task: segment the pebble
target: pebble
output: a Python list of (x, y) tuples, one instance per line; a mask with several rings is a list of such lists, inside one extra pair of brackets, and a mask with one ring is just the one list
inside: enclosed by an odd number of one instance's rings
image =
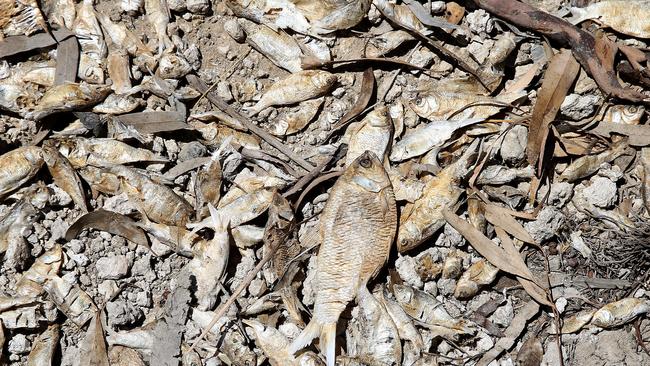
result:
[(25, 335), (19, 333), (13, 336), (9, 342), (8, 349), (9, 353), (14, 354), (24, 354), (29, 352), (31, 348), (31, 342), (27, 339)]
[(564, 100), (560, 108), (561, 114), (573, 120), (581, 120), (590, 116), (593, 114), (600, 100), (599, 96), (591, 95), (587, 95), (569, 94)]
[(222, 98), (225, 102), (231, 102), (235, 100), (231, 91), (230, 84), (226, 81), (219, 81), (217, 84), (216, 91), (217, 95)]
[(139, 309), (134, 307), (131, 303), (122, 300), (107, 303), (106, 308), (108, 315), (108, 319), (111, 324), (116, 326), (133, 324), (134, 323), (141, 320), (144, 316), (143, 312)]
[(505, 163), (514, 166), (525, 158), (525, 151), (527, 143), (527, 128), (520, 125), (516, 125), (509, 131), (505, 135), (500, 148), (500, 154)]
[(412, 257), (408, 256), (399, 256), (396, 261), (395, 264), (396, 269), (401, 278), (408, 284), (416, 288), (420, 289), (424, 285), (419, 275), (416, 270), (418, 264), (416, 259)]
[(525, 229), (529, 232), (536, 242), (541, 243), (554, 237), (558, 230), (564, 223), (566, 219), (563, 213), (556, 208), (551, 206), (545, 206), (539, 213), (535, 221), (531, 221), (524, 224)]
[(202, 144), (197, 141), (193, 141), (188, 143), (183, 144), (178, 155), (178, 161), (180, 162), (200, 157), (206, 155), (207, 151), (206, 147)]
[(116, 255), (118, 256), (103, 257), (97, 260), (96, 266), (98, 274), (97, 274), (100, 279), (119, 279), (123, 278), (128, 274), (129, 268), (129, 262), (126, 256), (120, 255)]
[(104, 299), (110, 299), (114, 297), (119, 291), (119, 288), (114, 280), (108, 280), (101, 282), (98, 286), (98, 293), (103, 296)]

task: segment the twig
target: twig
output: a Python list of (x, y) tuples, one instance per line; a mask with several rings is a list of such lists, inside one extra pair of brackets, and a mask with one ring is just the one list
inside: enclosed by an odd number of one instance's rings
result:
[[(255, 124), (249, 119), (238, 112), (220, 97), (212, 92), (206, 93), (206, 98), (221, 110), (237, 120), (248, 129), (274, 147), (288, 157), (307, 171), (310, 171), (315, 167), (299, 156), (277, 139)], [(195, 75), (190, 74), (186, 76), (187, 80), (191, 86), (201, 93), (206, 92), (208, 88), (207, 84), (200, 79)]]
[(283, 197), (288, 197), (300, 191), (308, 184), (313, 180), (329, 165), (337, 161), (347, 154), (347, 145), (341, 144), (335, 153), (333, 154), (327, 159), (318, 165), (311, 171), (307, 174), (300, 178), (290, 189), (283, 193)]
[(303, 191), (296, 202), (294, 208), (298, 207), (304, 198), (314, 187), (322, 182), (339, 176), (343, 174), (343, 171), (332, 171), (334, 172), (329, 172), (320, 176), (312, 181)]
[[(244, 58), (248, 56), (252, 49), (251, 47), (247, 47), (247, 51), (240, 55), (238, 59), (232, 64), (230, 69), (219, 78), (223, 80), (228, 78), (237, 70), (237, 66), (242, 62)], [(218, 81), (216, 81), (204, 92), (202, 94), (199, 98), (196, 103), (197, 105), (201, 101), (206, 97), (207, 93), (211, 92), (218, 84)]]

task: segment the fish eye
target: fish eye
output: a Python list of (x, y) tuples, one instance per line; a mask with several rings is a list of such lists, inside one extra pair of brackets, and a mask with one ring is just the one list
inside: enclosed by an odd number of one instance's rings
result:
[(629, 106), (627, 109), (628, 112), (633, 114), (638, 112), (638, 107), (636, 106)]
[(359, 162), (360, 165), (365, 168), (370, 168), (370, 167), (372, 163), (370, 159), (366, 157), (363, 157)]
[(425, 101), (423, 97), (419, 96), (418, 96), (415, 101), (416, 105), (420, 106), (424, 104)]

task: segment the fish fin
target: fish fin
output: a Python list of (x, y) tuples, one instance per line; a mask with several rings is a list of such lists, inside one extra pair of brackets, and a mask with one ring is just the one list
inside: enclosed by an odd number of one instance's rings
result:
[(335, 366), (336, 364), (335, 348), (336, 330), (336, 323), (327, 323), (322, 325), (320, 339), (320, 344), (321, 352), (324, 352), (326, 356), (327, 366)]
[(294, 354), (312, 342), (319, 334), (321, 330), (322, 326), (316, 319), (312, 318), (312, 319), (309, 323), (303, 330), (300, 334), (290, 345), (288, 350), (290, 354)]

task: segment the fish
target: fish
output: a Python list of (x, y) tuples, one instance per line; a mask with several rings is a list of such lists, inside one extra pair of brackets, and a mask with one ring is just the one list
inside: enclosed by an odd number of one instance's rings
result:
[(344, 139), (348, 145), (348, 150), (345, 161), (345, 165), (349, 165), (366, 151), (371, 151), (380, 158), (382, 162), (388, 162), (389, 149), (392, 144), (392, 138), (394, 131), (393, 123), (386, 106), (379, 106), (365, 116), (360, 122), (356, 122), (350, 125), (346, 131)]
[(120, 5), (121, 10), (131, 16), (135, 16), (142, 10), (143, 6), (144, 5), (143, 0), (121, 0)]
[(158, 64), (158, 68), (156, 72), (158, 76), (164, 79), (180, 79), (192, 71), (192, 67), (186, 59), (180, 55), (171, 53), (166, 53), (161, 56)]
[(133, 169), (124, 166), (116, 165), (112, 165), (105, 170), (109, 173), (112, 173), (120, 178), (120, 190), (127, 193), (129, 200), (137, 203), (141, 208), (149, 219), (157, 223), (178, 226), (184, 226), (189, 220), (194, 211), (191, 205), (182, 197), (176, 194), (173, 190), (162, 184), (154, 182), (153, 180)]
[(7, 36), (28, 36), (35, 33), (40, 30), (45, 30), (49, 29), (47, 24), (36, 0), (5, 0), (0, 9), (0, 39), (2, 39), (2, 35)]
[(49, 172), (56, 184), (67, 193), (75, 203), (84, 213), (88, 212), (85, 195), (81, 180), (73, 167), (66, 157), (63, 156), (54, 146), (50, 140), (43, 142), (43, 157)]
[(29, 247), (23, 234), (23, 232), (29, 229), (33, 229), (33, 223), (38, 212), (26, 196), (12, 206), (8, 213), (2, 218), (0, 226), (0, 253), (4, 253), (2, 268), (6, 271), (11, 269), (16, 270), (22, 270), (30, 257)]
[(375, 58), (384, 56), (399, 47), (406, 42), (414, 40), (413, 36), (403, 30), (392, 30), (394, 31), (389, 31), (371, 38), (368, 43), (366, 50), (366, 56), (369, 57)]
[(467, 299), (472, 297), (477, 294), (480, 287), (489, 284), (495, 280), (498, 273), (498, 268), (490, 264), (487, 260), (481, 259), (470, 266), (463, 274), (457, 283), (454, 292), (454, 296), (459, 299)]
[[(497, 113), (509, 104), (525, 96), (525, 91), (514, 92), (507, 94), (502, 94), (496, 97), (491, 97), (473, 93), (460, 91), (450, 91), (444, 90), (430, 90), (418, 92), (413, 100), (409, 100), (408, 103), (415, 113), (421, 117), (432, 121), (449, 119), (456, 120), (460, 120), (468, 118), (487, 118)], [(471, 104), (480, 104), (476, 106), (466, 107)], [(456, 116), (451, 116), (457, 112)]]
[(23, 272), (22, 275), (16, 284), (16, 293), (20, 296), (24, 296), (30, 298), (37, 298), (43, 291), (43, 285), (49, 276), (58, 274), (63, 263), (64, 258), (61, 245), (57, 244), (54, 247), (39, 256), (27, 271)]
[(167, 26), (169, 23), (170, 17), (169, 10), (166, 5), (166, 2), (159, 0), (144, 0), (144, 6), (147, 20), (152, 27), (158, 39), (158, 53), (162, 54), (164, 50), (173, 51), (174, 45), (167, 33)]
[(618, 301), (610, 303), (597, 310), (593, 315), (590, 324), (603, 328), (609, 329), (628, 323), (638, 316), (647, 313), (650, 309), (650, 304), (647, 300), (638, 298), (625, 298)]
[(47, 18), (53, 25), (57, 25), (61, 28), (73, 29), (74, 20), (76, 19), (76, 9), (75, 4), (73, 0), (54, 0), (49, 2), (49, 4), (46, 3), (46, 14)]
[(143, 56), (152, 56), (153, 51), (143, 43), (141, 39), (128, 29), (122, 24), (112, 22), (106, 14), (95, 12), (95, 14), (100, 22), (102, 27), (107, 35), (110, 37), (114, 45), (126, 51), (129, 55), (134, 57)]
[(112, 81), (111, 89), (118, 94), (123, 94), (129, 91), (132, 87), (131, 79), (130, 62), (128, 55), (124, 50), (113, 48), (109, 50), (107, 61), (107, 72)]
[(148, 150), (133, 147), (123, 142), (108, 138), (88, 138), (77, 137), (60, 139), (55, 142), (62, 154), (69, 160), (73, 167), (77, 168), (84, 167), (88, 165), (96, 166), (119, 165), (143, 161), (164, 163), (168, 161), (168, 158), (161, 157)]
[(307, 70), (295, 73), (282, 80), (278, 81), (266, 90), (258, 102), (252, 107), (248, 109), (249, 115), (253, 116), (269, 107), (281, 105), (288, 105), (295, 104), (310, 99), (320, 97), (326, 93), (333, 87), (337, 80), (337, 76), (328, 72), (319, 70)]
[(591, 4), (584, 8), (573, 7), (570, 9), (574, 17), (567, 19), (573, 24), (578, 24), (588, 20), (594, 20), (620, 33), (639, 38), (650, 38), (650, 23), (646, 20), (650, 18), (650, 1), (606, 0)]
[(83, 327), (94, 315), (98, 310), (89, 295), (78, 286), (70, 283), (58, 276), (53, 276), (48, 277), (43, 287), (48, 294), (49, 298), (63, 314), (67, 316), (69, 320), (79, 327)]
[(370, 9), (371, 0), (324, 0), (317, 2), (306, 0), (291, 0), (301, 12), (310, 22), (310, 30), (317, 34), (326, 34), (354, 27), (364, 18)]
[(208, 205), (214, 235), (211, 240), (204, 240), (194, 245), (192, 249), (193, 253), (193, 258), (188, 264), (189, 269), (196, 279), (196, 297), (199, 303), (199, 308), (202, 310), (212, 309), (216, 302), (216, 293), (217, 285), (219, 284), (227, 266), (229, 256), (230, 236), (228, 232), (228, 218), (220, 213), (210, 204)]
[(37, 337), (28, 356), (27, 366), (33, 366), (50, 365), (53, 363), (56, 350), (59, 345), (60, 331), (61, 326), (55, 323), (48, 326), (46, 330)]
[(190, 126), (199, 132), (205, 141), (205, 146), (211, 146), (218, 147), (226, 143), (230, 139), (231, 142), (246, 148), (260, 150), (260, 139), (256, 136), (236, 130), (221, 123), (214, 123), (214, 122), (206, 124), (199, 121), (195, 120), (188, 123)]
[(475, 183), (482, 185), (486, 184), (495, 185), (502, 185), (517, 180), (532, 178), (535, 174), (535, 169), (530, 165), (520, 168), (511, 168), (499, 165), (490, 165), (482, 170)]
[(396, 232), (397, 218), (396, 205), (390, 181), (381, 161), (374, 153), (367, 151), (357, 158), (344, 172), (333, 187), (321, 216), (320, 230), (322, 241), (318, 255), (315, 283), (315, 302), (312, 320), (288, 348), (293, 355), (317, 337), (320, 337), (321, 347), (326, 356), (328, 366), (335, 366), (335, 341), (336, 325), (341, 314), (349, 302), (356, 298), (361, 287), (365, 287), (368, 281), (376, 275), (386, 261)]
[(237, 21), (244, 31), (246, 35), (246, 42), (252, 47), (270, 60), (273, 64), (290, 72), (295, 73), (302, 70), (301, 61), (303, 53), (299, 46), (293, 38), (281, 30), (277, 32), (265, 25), (256, 24), (240, 17)]
[(295, 110), (280, 113), (280, 115), (272, 122), (273, 128), (269, 132), (276, 136), (285, 136), (294, 134), (305, 128), (314, 118), (323, 105), (324, 97), (303, 101), (297, 106)]
[(386, 290), (383, 289), (376, 294), (377, 298), (383, 305), (393, 321), (399, 334), (399, 338), (401, 339), (410, 341), (418, 350), (423, 350), (424, 344), (421, 334), (414, 324), (412, 319), (397, 302), (389, 298)]
[(304, 366), (311, 365), (315, 366), (323, 364), (317, 355), (310, 351), (304, 352), (297, 356), (290, 353), (287, 349), (290, 343), (286, 336), (276, 329), (270, 326), (266, 326), (257, 320), (251, 319), (244, 319), (241, 321), (249, 327), (257, 345), (269, 359), (269, 363), (273, 366)]
[(630, 105), (613, 105), (607, 109), (602, 119), (604, 122), (624, 124), (633, 125), (638, 125), (646, 111), (644, 106)]
[(25, 146), (10, 151), (0, 156), (0, 198), (19, 188), (38, 173), (44, 163), (43, 153), (41, 148), (34, 146)]
[(37, 121), (45, 117), (55, 113), (83, 109), (97, 104), (105, 99), (111, 91), (109, 86), (103, 85), (94, 85), (83, 82), (79, 83), (68, 83), (54, 86), (48, 89), (42, 97), (32, 109), (23, 114), (25, 118)]
[(87, 166), (76, 169), (77, 171), (82, 178), (88, 183), (93, 193), (93, 197), (97, 197), (97, 192), (99, 192), (111, 195), (115, 195), (119, 193), (120, 187), (120, 180), (119, 176), (106, 170), (107, 169), (91, 166)]
[(233, 328), (225, 334), (220, 349), (221, 355), (225, 356), (228, 361), (230, 361), (225, 363), (234, 366), (240, 366), (257, 365), (257, 356), (249, 346), (249, 342), (242, 333), (243, 329), (241, 331), (236, 328)]
[(94, 59), (99, 60), (103, 59), (107, 56), (108, 50), (107, 46), (104, 40), (104, 34), (95, 13), (93, 0), (83, 0), (78, 9), (72, 29), (77, 37), (82, 53), (90, 54)]
[(198, 170), (194, 183), (194, 191), (196, 199), (196, 209), (200, 216), (204, 217), (203, 211), (204, 212), (206, 204), (212, 204), (213, 206), (217, 206), (221, 196), (222, 171), (220, 162), (216, 159), (212, 159)]
[(54, 85), (56, 67), (37, 67), (27, 72), (22, 78), (22, 82), (29, 82), (46, 87), (50, 87)]
[[(91, 111), (95, 113), (116, 115), (128, 113), (132, 112), (136, 109), (141, 106), (141, 101), (130, 95), (124, 94), (110, 94), (104, 101), (94, 106)], [(120, 121), (116, 118), (113, 118), (112, 121)]]
[(629, 147), (626, 140), (620, 140), (615, 142), (612, 147), (600, 153), (593, 155), (585, 155), (578, 158), (571, 163), (561, 174), (558, 179), (562, 181), (570, 182), (571, 183), (588, 176), (598, 171), (603, 163), (610, 162), (622, 155), (625, 154)]
[(454, 121), (434, 121), (409, 131), (393, 146), (390, 156), (390, 161), (395, 162), (403, 161), (407, 159), (425, 154), (431, 150), (435, 153), (447, 142), (456, 131), (470, 125), (482, 122), (483, 118), (473, 118), (469, 119)]
[(392, 3), (387, 0), (375, 0), (374, 5), (382, 12), (395, 19), (400, 23), (405, 25), (422, 35), (428, 35), (432, 33), (430, 29), (423, 24), (407, 5), (399, 5)]
[(102, 84), (105, 82), (105, 78), (103, 66), (101, 62), (96, 59), (93, 55), (88, 53), (83, 52), (80, 54), (77, 75), (80, 79), (90, 84)]

